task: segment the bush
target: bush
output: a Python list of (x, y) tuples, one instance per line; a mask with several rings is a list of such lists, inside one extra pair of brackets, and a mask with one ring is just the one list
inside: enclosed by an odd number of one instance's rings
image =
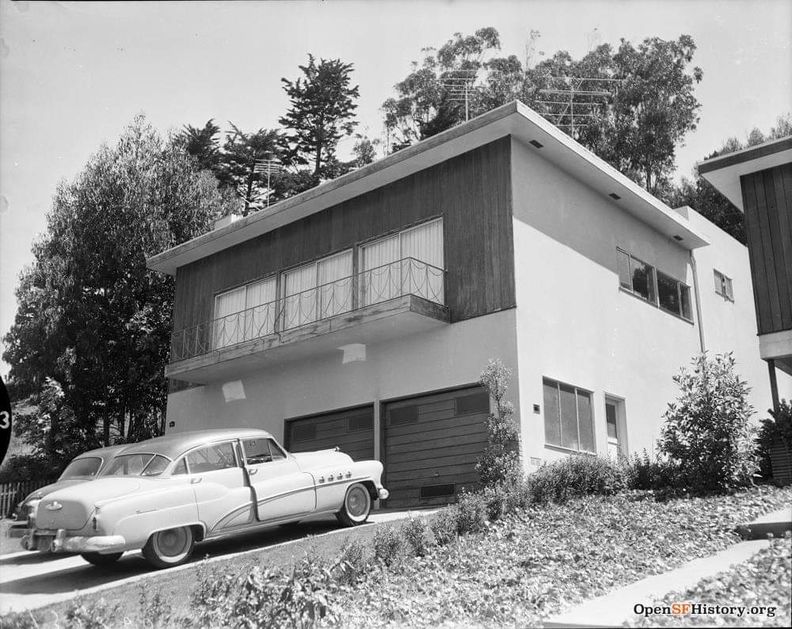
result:
[(544, 465), (526, 479), (531, 502), (541, 504), (553, 502), (561, 503), (573, 498), (589, 495), (611, 495), (625, 489), (625, 481), (623, 473), (619, 466), (608, 459), (587, 455), (572, 455), (553, 463)]
[(440, 545), (446, 545), (451, 543), (457, 539), (458, 535), (458, 517), (459, 509), (457, 505), (451, 505), (440, 510), (432, 519), (429, 526), (436, 543)]
[(391, 526), (380, 526), (375, 532), (373, 540), (374, 555), (374, 559), (386, 566), (390, 566), (400, 563), (406, 554), (406, 542), (397, 529)]
[(0, 629), (37, 629), (41, 626), (30, 611), (26, 611), (24, 612), (11, 612), (0, 616)]
[(117, 626), (118, 622), (117, 617), (120, 605), (117, 604), (111, 607), (107, 604), (103, 598), (86, 604), (82, 598), (77, 598), (70, 605), (65, 612), (66, 626), (69, 629), (104, 629)]
[(692, 491), (712, 490), (727, 491), (752, 484), (753, 476), (759, 466), (754, 440), (754, 428), (749, 424), (753, 411), (747, 399), (750, 387), (734, 373), (735, 361), (731, 354), (716, 355), (712, 360), (702, 353), (694, 359), (692, 370), (683, 369), (674, 379), (680, 389), (679, 398), (668, 406), (658, 445), (661, 453), (683, 470), (685, 483)]
[(482, 493), (467, 493), (463, 492), (460, 496), (457, 505), (456, 516), (457, 514), (457, 534), (462, 535), (469, 533), (478, 532), (486, 528), (489, 517), (488, 501)]
[(139, 587), (139, 605), (141, 622), (141, 626), (154, 628), (170, 626), (173, 618), (172, 609), (171, 605), (164, 601), (160, 591), (157, 591), (151, 596), (148, 586), (143, 582)]
[(21, 482), (44, 478), (42, 479), (56, 478), (58, 475), (58, 470), (54, 470), (50, 462), (44, 456), (37, 454), (20, 454), (11, 456), (5, 460), (0, 468), (0, 483)]
[(367, 548), (360, 540), (347, 541), (342, 547), (338, 561), (339, 569), (339, 581), (344, 584), (351, 585), (358, 582), (370, 569), (372, 559), (369, 555)]
[(770, 410), (771, 419), (762, 419), (757, 440), (758, 448), (760, 471), (763, 477), (768, 479), (773, 476), (769, 453), (771, 447), (778, 442), (785, 442), (788, 448), (792, 448), (792, 405), (789, 401), (781, 400), (778, 411)]
[(496, 412), (489, 415), (487, 421), (488, 443), (476, 465), (476, 470), (483, 485), (491, 486), (518, 481), (521, 476), (519, 449), (519, 431), (514, 416), (513, 405), (504, 399), (508, 389), (511, 372), (499, 361), (491, 361), (480, 377), (480, 384), (495, 402)]
[(401, 527), (402, 536), (413, 555), (421, 557), (426, 556), (436, 544), (434, 536), (430, 527), (424, 518), (418, 517), (417, 518), (411, 517)]

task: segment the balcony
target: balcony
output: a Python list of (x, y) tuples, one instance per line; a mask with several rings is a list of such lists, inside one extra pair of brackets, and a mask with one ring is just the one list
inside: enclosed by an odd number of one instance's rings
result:
[(171, 341), (171, 362), (166, 368), (166, 376), (200, 384), (237, 377), (252, 369), (260, 369), (275, 363), (304, 358), (334, 351), (351, 343), (370, 344), (424, 331), (449, 322), (449, 312), (445, 304), (445, 271), (414, 258), (405, 258), (397, 261), (282, 297), (275, 300), (174, 332)]

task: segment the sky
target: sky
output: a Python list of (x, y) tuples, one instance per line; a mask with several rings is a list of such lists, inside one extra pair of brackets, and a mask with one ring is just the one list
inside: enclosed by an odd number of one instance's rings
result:
[[(339, 58), (354, 65), (353, 79), (360, 87), (358, 130), (374, 138), (382, 135), (381, 103), (393, 93), (393, 84), (405, 77), (425, 46), (439, 47), (456, 32), (468, 34), (483, 26), (494, 26), (500, 33), (503, 53), (523, 57), (530, 30), (541, 32), (534, 55), (536, 61), (563, 48), (577, 58), (599, 43), (617, 43), (621, 37), (636, 43), (646, 37), (676, 38), (682, 33), (691, 35), (698, 46), (694, 61), (705, 74), (695, 93), (701, 104), (699, 126), (677, 151), (677, 176), (689, 176), (694, 164), (732, 135), (743, 139), (754, 126), (767, 132), (780, 114), (792, 111), (792, 3), (788, 0), (559, 0), (497, 2), (340, 0), (275, 2), (0, 2), (0, 338), (10, 329), (16, 310), (14, 293), (21, 269), (32, 262), (31, 244), (46, 228), (46, 218), (58, 181), (72, 181), (103, 142), (112, 143), (136, 114), (143, 113), (163, 134), (189, 123), (199, 127), (212, 117), (225, 129), (229, 120), (244, 130), (275, 127), (289, 104), (279, 79), (296, 77), (309, 52), (320, 58)], [(0, 376), (6, 376), (9, 367), (0, 362)]]

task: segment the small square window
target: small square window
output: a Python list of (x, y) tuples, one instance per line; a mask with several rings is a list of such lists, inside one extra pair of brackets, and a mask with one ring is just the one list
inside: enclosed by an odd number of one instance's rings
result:
[(730, 301), (734, 301), (732, 279), (717, 270), (714, 269), (715, 292), (724, 298)]

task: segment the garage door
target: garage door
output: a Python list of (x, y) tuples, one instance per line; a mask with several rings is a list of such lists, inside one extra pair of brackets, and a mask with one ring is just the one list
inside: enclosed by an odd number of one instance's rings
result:
[(341, 451), (347, 453), (355, 460), (374, 459), (373, 406), (325, 414), (291, 420), (286, 423), (286, 449), (292, 452), (302, 452), (339, 447)]
[(489, 410), (489, 397), (479, 386), (474, 388), (404, 400), (385, 405), (384, 415), (386, 488), (392, 493), (386, 506), (396, 508), (452, 503), (463, 488), (474, 488), (478, 482), (475, 466), (487, 443), (486, 420)]

